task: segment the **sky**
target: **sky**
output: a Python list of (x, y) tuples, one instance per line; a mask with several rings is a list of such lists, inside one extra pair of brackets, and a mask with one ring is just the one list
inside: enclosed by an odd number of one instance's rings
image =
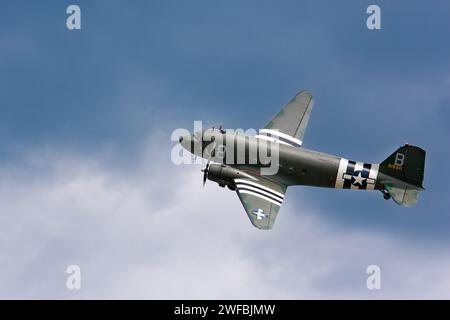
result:
[[(450, 4), (443, 1), (220, 1), (92, 1), (3, 1), (0, 14), (0, 298), (83, 299), (351, 299), (450, 298), (450, 221), (449, 174), (445, 167), (450, 154), (448, 139), (450, 132)], [(383, 199), (381, 193), (290, 186), (273, 230), (266, 232), (253, 228), (235, 194), (209, 181), (202, 189), (201, 165), (173, 165), (170, 156), (172, 148), (171, 133), (178, 128), (193, 129), (194, 120), (203, 120), (205, 125), (221, 124), (227, 128), (261, 128), (301, 89), (310, 89), (316, 100), (304, 141), (304, 147), (359, 161), (379, 163), (404, 143), (416, 144), (427, 151), (424, 187), (416, 207), (404, 208)], [(66, 7), (76, 3), (81, 9), (81, 30), (66, 29)], [(381, 30), (366, 29), (366, 9), (371, 3), (381, 7)], [(381, 270), (381, 290), (367, 290), (367, 266), (378, 265)], [(81, 270), (81, 290), (67, 290), (68, 265), (78, 265)]]

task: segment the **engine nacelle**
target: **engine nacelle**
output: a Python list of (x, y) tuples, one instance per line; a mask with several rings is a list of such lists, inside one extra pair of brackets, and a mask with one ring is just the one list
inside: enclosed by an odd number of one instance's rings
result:
[(218, 183), (222, 187), (226, 185), (232, 190), (234, 190), (234, 185), (233, 180), (237, 178), (244, 178), (245, 174), (238, 170), (225, 165), (211, 164), (208, 169), (207, 179)]

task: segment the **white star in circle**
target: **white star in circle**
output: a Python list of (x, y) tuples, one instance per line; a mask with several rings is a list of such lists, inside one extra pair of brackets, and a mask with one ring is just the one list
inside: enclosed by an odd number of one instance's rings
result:
[(353, 176), (354, 180), (352, 184), (354, 185), (359, 184), (361, 187), (362, 185), (362, 184), (366, 179), (361, 176), (361, 171), (360, 171), (357, 176)]

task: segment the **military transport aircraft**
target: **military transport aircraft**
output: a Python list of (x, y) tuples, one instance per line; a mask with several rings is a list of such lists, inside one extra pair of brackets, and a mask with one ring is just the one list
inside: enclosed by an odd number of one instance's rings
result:
[[(251, 136), (218, 128), (211, 128), (180, 137), (179, 141), (183, 148), (195, 155), (209, 160), (204, 171), (203, 184), (207, 179), (216, 182), (223, 187), (227, 186), (231, 191), (236, 191), (253, 225), (260, 229), (272, 229), (288, 186), (298, 185), (359, 190), (380, 190), (386, 200), (392, 198), (398, 205), (411, 206), (417, 203), (419, 192), (424, 190), (422, 183), (424, 175), (425, 151), (417, 146), (406, 144), (398, 149), (381, 163), (372, 163), (358, 162), (302, 148), (302, 142), (313, 105), (313, 96), (307, 91), (300, 91), (257, 135)], [(277, 152), (278, 160), (276, 173), (271, 175), (261, 174), (261, 169), (269, 166), (261, 160), (258, 152), (251, 154), (251, 149), (258, 150), (264, 145), (268, 154)], [(225, 161), (225, 152), (233, 152), (232, 161)], [(241, 161), (236, 160), (241, 156)], [(232, 145), (232, 149), (226, 149)]]

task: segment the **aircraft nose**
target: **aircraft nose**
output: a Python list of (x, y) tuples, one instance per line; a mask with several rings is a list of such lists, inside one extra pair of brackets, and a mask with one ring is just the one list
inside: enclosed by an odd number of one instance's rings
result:
[(190, 134), (185, 134), (187, 135), (181, 135), (179, 138), (179, 142), (182, 147), (191, 153), (194, 154), (201, 156), (202, 152), (201, 144), (197, 143), (195, 138), (194, 135)]
[(191, 147), (191, 140), (190, 135), (183, 135), (179, 137), (179, 143), (186, 149), (190, 151)]

